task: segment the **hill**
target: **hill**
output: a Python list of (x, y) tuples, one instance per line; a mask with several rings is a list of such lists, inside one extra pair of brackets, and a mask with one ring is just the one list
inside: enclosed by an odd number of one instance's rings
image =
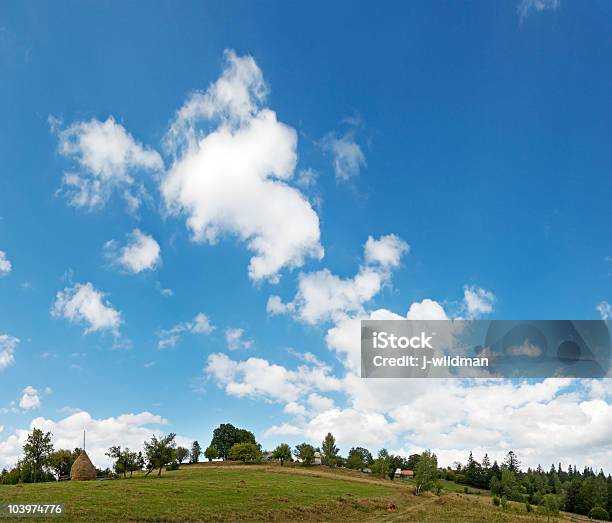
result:
[[(505, 511), (493, 506), (487, 491), (467, 495), (455, 484), (444, 482), (444, 489), (440, 497), (427, 493), (416, 498), (412, 484), (402, 481), (379, 480), (360, 472), (322, 467), (312, 467), (267, 465), (207, 464), (182, 466), (180, 470), (164, 473), (161, 478), (139, 474), (130, 479), (89, 482), (62, 482), (0, 486), (0, 503), (64, 503), (66, 515), (58, 521), (225, 521), (245, 520), (266, 521), (406, 521), (545, 522), (545, 517), (526, 512), (524, 505), (512, 504)], [(556, 521), (589, 521), (578, 516), (563, 513)], [(386, 510), (390, 501), (397, 507), (392, 513)]]

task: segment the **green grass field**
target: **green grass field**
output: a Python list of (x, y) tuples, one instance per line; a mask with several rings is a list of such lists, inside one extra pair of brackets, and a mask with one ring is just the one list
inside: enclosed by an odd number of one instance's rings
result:
[[(161, 478), (138, 475), (133, 478), (109, 481), (48, 483), (0, 486), (0, 503), (64, 503), (66, 515), (55, 521), (245, 521), (410, 521), (545, 522), (547, 518), (526, 513), (524, 506), (513, 504), (505, 511), (493, 506), (485, 490), (479, 495), (462, 493), (463, 487), (446, 482), (441, 497), (430, 494), (414, 497), (412, 482), (379, 480), (358, 472), (317, 467), (262, 465), (203, 464), (195, 466), (183, 466), (179, 471), (165, 472)], [(564, 514), (556, 521), (585, 521), (578, 517)], [(389, 500), (397, 506), (393, 512), (386, 511)]]

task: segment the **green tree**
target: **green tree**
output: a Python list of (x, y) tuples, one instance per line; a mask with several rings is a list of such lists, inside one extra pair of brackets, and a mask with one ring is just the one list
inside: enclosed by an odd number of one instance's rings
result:
[(207, 447), (204, 453), (205, 458), (210, 462), (211, 461), (219, 457), (219, 454), (215, 446), (210, 446), (208, 447)]
[(198, 463), (200, 455), (202, 454), (201, 446), (197, 440), (195, 440), (192, 444), (190, 452), (190, 462), (193, 463)]
[(371, 466), (372, 473), (382, 478), (386, 477), (389, 470), (390, 462), (389, 463), (390, 457), (388, 451), (384, 448), (378, 451), (378, 455), (376, 460), (374, 460)]
[(308, 466), (312, 465), (314, 463), (315, 455), (315, 450), (313, 446), (306, 443), (302, 443), (297, 445), (294, 452), (297, 458), (301, 461), (303, 465)]
[(54, 473), (58, 481), (63, 477), (68, 476), (73, 463), (76, 458), (70, 450), (62, 449), (48, 453), (47, 465)]
[(516, 455), (513, 451), (509, 451), (507, 454), (503, 464), (509, 470), (514, 473), (518, 473), (520, 466), (520, 461)]
[(118, 474), (122, 474), (126, 477), (127, 468), (125, 463), (124, 456), (122, 451), (121, 446), (113, 446), (108, 449), (108, 451), (104, 454), (113, 460), (113, 467), (114, 471)]
[(611, 518), (610, 517), (609, 513), (603, 507), (599, 506), (594, 506), (596, 507), (592, 508), (588, 515), (589, 518), (595, 520), (607, 521)]
[(175, 450), (176, 445), (174, 432), (159, 439), (154, 435), (149, 442), (144, 442), (145, 454), (147, 461), (147, 476), (155, 469), (159, 469), (157, 475), (161, 477), (162, 468), (168, 465), (174, 461), (176, 457)]
[(176, 457), (178, 464), (182, 463), (185, 459), (187, 459), (190, 453), (188, 449), (184, 447), (178, 446), (176, 449)]
[(227, 424), (222, 424), (213, 431), (213, 437), (210, 445), (217, 449), (219, 457), (225, 460), (227, 460), (229, 456), (229, 452), (233, 445), (237, 443), (251, 443), (256, 444), (255, 436), (248, 430), (235, 427), (229, 423)]
[(44, 476), (43, 469), (46, 464), (50, 454), (53, 450), (53, 445), (51, 442), (51, 432), (42, 433), (44, 432), (38, 428), (34, 428), (31, 434), (27, 436), (26, 442), (23, 447), (24, 455), (24, 461), (28, 463), (31, 468), (31, 472), (32, 482), (36, 482), (42, 480)]
[(547, 516), (547, 521), (550, 521), (550, 518), (558, 515), (560, 506), (560, 501), (559, 497), (553, 494), (546, 494), (543, 498), (542, 502), (539, 507), (539, 512)]
[(281, 443), (274, 450), (272, 454), (273, 459), (280, 461), (281, 466), (283, 466), (284, 462), (291, 460), (291, 449), (289, 445), (285, 443)]
[(346, 465), (348, 468), (362, 471), (372, 463), (373, 459), (370, 451), (364, 448), (360, 447), (352, 447), (349, 452)]
[(429, 450), (422, 453), (415, 470), (415, 483), (416, 487), (415, 494), (420, 496), (421, 492), (430, 490), (435, 486), (438, 477), (437, 456)]
[(262, 455), (259, 445), (249, 442), (235, 443), (230, 449), (229, 458), (233, 460), (239, 460), (246, 463), (253, 463), (261, 461)]
[(338, 455), (339, 450), (335, 443), (335, 438), (330, 431), (325, 437), (322, 443), (322, 447), (321, 448), (323, 456), (323, 463), (330, 466), (334, 466), (336, 463), (336, 459)]

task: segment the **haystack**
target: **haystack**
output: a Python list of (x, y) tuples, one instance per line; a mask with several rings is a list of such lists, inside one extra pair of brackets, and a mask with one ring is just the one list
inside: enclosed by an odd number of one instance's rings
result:
[(71, 480), (75, 481), (96, 480), (96, 470), (86, 452), (83, 449), (80, 454), (74, 462), (71, 468), (70, 475)]

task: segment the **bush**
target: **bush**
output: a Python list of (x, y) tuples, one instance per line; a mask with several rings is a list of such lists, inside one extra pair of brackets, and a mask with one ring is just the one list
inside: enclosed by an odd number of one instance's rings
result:
[(526, 512), (528, 512), (528, 513), (532, 511), (532, 507), (528, 500), (527, 502), (526, 500), (525, 504)]
[(501, 499), (501, 506), (504, 511), (507, 507), (507, 498), (504, 496), (502, 496)]
[(500, 506), (500, 498), (497, 496), (493, 496), (492, 501), (494, 506)]
[(435, 486), (435, 491), (436, 495), (440, 495), (442, 491), (442, 487), (441, 483), (437, 482)]
[(607, 510), (600, 506), (597, 506), (592, 508), (588, 515), (590, 519), (598, 520), (607, 521), (611, 518)]
[(179, 463), (176, 461), (174, 461), (167, 466), (166, 469), (168, 471), (178, 470), (179, 468)]

